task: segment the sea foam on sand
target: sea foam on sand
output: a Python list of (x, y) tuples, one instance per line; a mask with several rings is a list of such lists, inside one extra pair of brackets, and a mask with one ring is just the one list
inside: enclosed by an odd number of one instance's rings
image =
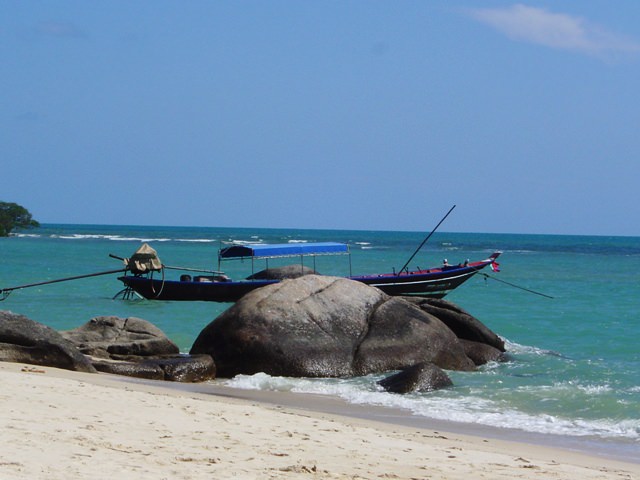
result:
[(432, 479), (533, 479), (546, 478), (579, 479), (640, 479), (640, 464), (619, 462), (558, 449), (389, 424), (280, 406), (255, 400), (238, 399), (220, 389), (216, 395), (165, 387), (162, 383), (135, 382), (104, 374), (82, 374), (49, 368), (0, 362), (0, 478), (19, 479), (117, 478), (122, 479), (326, 478), (333, 479), (427, 478)]

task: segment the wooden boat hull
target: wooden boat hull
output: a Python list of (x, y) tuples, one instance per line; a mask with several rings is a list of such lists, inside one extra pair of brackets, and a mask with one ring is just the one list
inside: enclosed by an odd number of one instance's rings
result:
[(118, 278), (125, 285), (146, 299), (155, 300), (188, 301), (235, 302), (249, 292), (261, 287), (278, 282), (277, 280), (236, 281), (224, 282), (211, 282), (166, 280), (141, 276), (124, 276)]
[(394, 296), (414, 296), (430, 298), (441, 298), (443, 297), (469, 279), (479, 271), (482, 267), (470, 267), (466, 268), (452, 269), (448, 271), (428, 273), (412, 273), (400, 275), (383, 275), (375, 277), (368, 276), (362, 277), (352, 277), (352, 279), (380, 289), (389, 295)]
[[(235, 302), (249, 292), (261, 287), (279, 282), (279, 280), (221, 281), (179, 281), (130, 275), (119, 277), (123, 284), (145, 298), (154, 300)], [(442, 298), (484, 268), (493, 263), (500, 253), (496, 253), (488, 259), (462, 266), (424, 270), (416, 272), (404, 272), (400, 274), (390, 274), (355, 276), (349, 278), (377, 288), (392, 296), (415, 296), (429, 298)]]

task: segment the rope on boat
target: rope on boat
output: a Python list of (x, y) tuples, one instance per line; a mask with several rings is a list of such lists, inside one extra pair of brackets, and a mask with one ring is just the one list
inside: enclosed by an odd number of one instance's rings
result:
[(505, 284), (518, 289), (534, 294), (545, 297), (550, 299), (554, 299), (555, 297), (539, 292), (520, 286), (495, 277), (483, 272), (478, 273), (486, 278), (484, 279), (491, 279)]
[(153, 283), (153, 272), (152, 270), (150, 278), (151, 282), (151, 288), (155, 299), (159, 298), (160, 294), (161, 295), (165, 285), (165, 267), (163, 264), (161, 269), (162, 275), (162, 281), (160, 289), (157, 293), (155, 293), (155, 289)]

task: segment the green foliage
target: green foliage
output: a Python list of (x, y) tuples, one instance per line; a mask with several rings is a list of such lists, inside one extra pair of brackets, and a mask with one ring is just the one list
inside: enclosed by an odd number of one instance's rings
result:
[(32, 219), (32, 214), (25, 208), (15, 203), (0, 202), (0, 237), (9, 235), (14, 229), (38, 227), (39, 223), (35, 220)]

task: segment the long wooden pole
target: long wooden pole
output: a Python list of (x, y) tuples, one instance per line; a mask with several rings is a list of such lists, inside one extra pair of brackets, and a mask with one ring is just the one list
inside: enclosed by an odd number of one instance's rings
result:
[(8, 295), (10, 293), (15, 290), (32, 287), (67, 281), (98, 276), (125, 272), (126, 270), (121, 268), (122, 269), (94, 273), (51, 280), (23, 285), (11, 287), (0, 289), (0, 295), (2, 295), (0, 301), (5, 299)]
[(413, 254), (401, 269), (398, 273), (400, 274), (406, 269), (409, 264), (426, 243), (434, 233), (444, 221), (454, 209), (457, 205), (453, 205), (451, 208), (435, 227), (423, 241)]

